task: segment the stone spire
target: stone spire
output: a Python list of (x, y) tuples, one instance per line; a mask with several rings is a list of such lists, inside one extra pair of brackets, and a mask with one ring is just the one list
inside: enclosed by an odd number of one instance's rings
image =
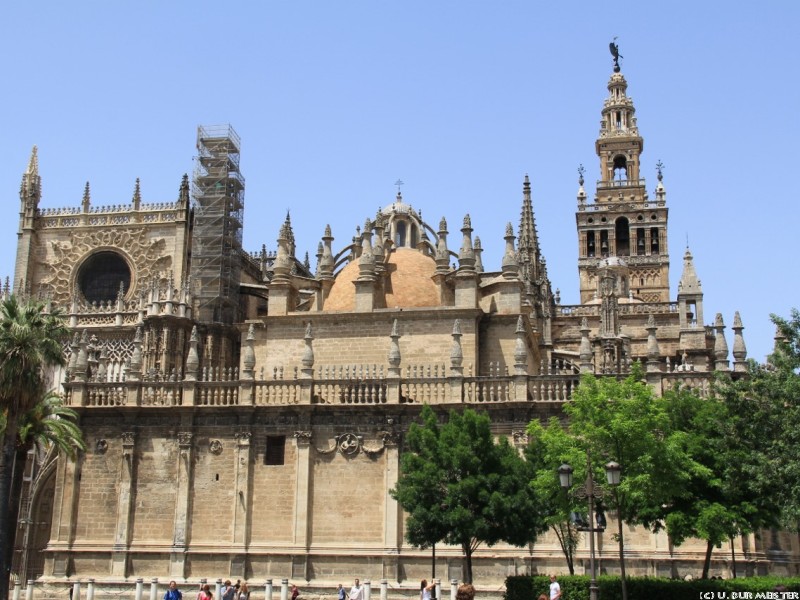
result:
[(190, 188), (189, 183), (188, 174), (184, 174), (180, 185), (178, 201), (180, 205), (184, 206), (188, 206), (190, 198)]
[(372, 240), (372, 225), (369, 219), (367, 218), (364, 225), (361, 242), (361, 254), (359, 258), (359, 280), (373, 280), (375, 272), (375, 258), (373, 253)]
[(535, 282), (540, 276), (540, 249), (534, 213), (532, 205), (531, 189), (530, 182), (528, 175), (526, 173), (523, 184), (523, 200), (520, 219), (518, 248), (521, 262), (528, 264), (528, 279)]
[(439, 229), (437, 233), (437, 243), (435, 256), (436, 268), (436, 272), (446, 274), (449, 270), (449, 264), (450, 256), (447, 244), (447, 238), (448, 232), (446, 219), (442, 217), (439, 224)]
[(462, 245), (459, 254), (459, 267), (468, 270), (474, 270), (475, 260), (474, 250), (472, 244), (472, 230), (470, 215), (468, 214), (464, 217), (463, 224), (461, 231), (462, 233)]
[(732, 328), (734, 332), (733, 357), (734, 357), (734, 372), (747, 372), (747, 364), (746, 362), (747, 352), (742, 332), (744, 328), (739, 312), (736, 310), (734, 317), (734, 322)]
[(85, 185), (82, 201), (82, 209), (84, 213), (88, 213), (90, 206), (91, 202), (90, 191), (90, 183), (87, 181)]
[(332, 244), (333, 238), (330, 225), (327, 224), (322, 239), (322, 250), (318, 268), (319, 268), (320, 277), (325, 278), (332, 278), (334, 266), (334, 258), (332, 252)]
[(273, 267), (274, 277), (277, 279), (286, 280), (290, 274), (291, 270), (293, 254), (291, 227), (288, 212), (286, 220), (281, 226), (277, 240), (277, 252)]
[(729, 371), (728, 348), (727, 342), (724, 335), (725, 326), (721, 312), (716, 314), (714, 328), (715, 326), (715, 343), (714, 347), (715, 363), (715, 370), (720, 371)]
[(139, 210), (141, 205), (140, 179), (137, 176), (135, 183), (134, 191), (132, 199), (133, 210)]
[(38, 162), (38, 151), (36, 146), (33, 146), (28, 166), (22, 177), (20, 192), (20, 196), (23, 213), (26, 209), (35, 210), (38, 206), (41, 197), (41, 179), (39, 175)]
[(702, 293), (701, 282), (698, 277), (693, 262), (693, 257), (688, 246), (687, 246), (684, 256), (684, 262), (682, 274), (678, 286), (678, 292), (686, 294), (698, 294)]
[(479, 236), (476, 236), (474, 242), (474, 246), (473, 248), (475, 256), (475, 270), (479, 273), (483, 273), (484, 269), (482, 261), (482, 254), (483, 250), (480, 238)]
[(512, 225), (509, 221), (506, 226), (505, 239), (505, 250), (502, 262), (502, 274), (505, 279), (513, 279), (517, 277), (519, 272), (519, 265), (516, 256), (514, 245), (515, 238)]

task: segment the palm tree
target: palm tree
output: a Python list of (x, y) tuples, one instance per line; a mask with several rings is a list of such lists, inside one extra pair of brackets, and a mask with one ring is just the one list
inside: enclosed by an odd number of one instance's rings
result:
[[(63, 400), (56, 392), (52, 391), (47, 393), (43, 399), (21, 416), (18, 427), (18, 440), (14, 464), (13, 477), (10, 496), (12, 501), (9, 507), (9, 523), (15, 533), (19, 515), (21, 490), (24, 479), (24, 470), (28, 452), (36, 446), (44, 448), (54, 447), (57, 452), (62, 452), (71, 459), (75, 459), (79, 450), (85, 450), (86, 446), (78, 422), (78, 413), (63, 404)], [(13, 539), (6, 549), (6, 559), (10, 566), (13, 562)], [(5, 419), (0, 419), (0, 431), (5, 430)]]
[[(49, 366), (65, 364), (65, 358), (62, 343), (68, 337), (68, 329), (60, 315), (48, 312), (44, 304), (32, 301), (21, 302), (14, 294), (0, 302), (0, 410), (5, 413), (6, 425), (0, 456), (0, 548), (12, 547), (15, 529), (9, 519), (10, 506), (20, 498), (11, 498), (13, 469), (17, 446), (20, 419), (44, 394), (44, 369)], [(0, 600), (7, 600), (11, 565), (6, 559), (6, 552), (0, 552)]]

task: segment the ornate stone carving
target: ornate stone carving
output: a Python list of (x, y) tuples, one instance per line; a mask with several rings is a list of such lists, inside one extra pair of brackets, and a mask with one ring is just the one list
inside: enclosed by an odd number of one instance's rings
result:
[[(385, 449), (387, 445), (393, 445), (393, 432), (386, 431), (382, 431), (377, 433), (381, 439), (381, 446), (377, 448), (368, 448), (364, 446), (363, 435), (350, 432), (345, 433), (335, 437), (332, 445), (325, 449), (315, 448), (321, 454), (329, 454), (338, 452), (345, 456), (352, 457), (362, 452), (371, 458), (375, 458)], [(388, 444), (387, 437), (389, 438)]]
[(72, 230), (69, 241), (51, 241), (52, 255), (40, 263), (48, 274), (42, 279), (42, 287), (47, 288), (54, 302), (65, 306), (69, 305), (72, 295), (70, 287), (75, 267), (91, 252), (98, 248), (113, 248), (124, 254), (131, 264), (133, 272), (138, 281), (147, 281), (172, 268), (172, 257), (166, 253), (166, 243), (164, 239), (149, 239), (146, 228), (135, 228), (116, 229), (109, 228), (98, 230), (84, 231)]
[(294, 432), (293, 436), (295, 437), (298, 446), (306, 446), (310, 445), (312, 438), (312, 432), (307, 430), (300, 430)]
[(135, 439), (136, 435), (134, 431), (125, 431), (121, 433), (121, 437), (123, 444), (123, 448), (132, 448), (135, 443)]
[(252, 434), (250, 431), (241, 430), (235, 433), (235, 437), (240, 447), (241, 446), (248, 446), (251, 440)]
[(513, 430), (512, 433), (512, 438), (515, 446), (527, 446), (529, 441), (529, 437), (526, 430)]
[(108, 449), (108, 441), (104, 439), (100, 439), (96, 441), (95, 447), (96, 453), (101, 454), (105, 454)]
[(217, 439), (212, 439), (214, 440), (210, 440), (209, 447), (209, 451), (213, 454), (218, 455), (222, 453), (223, 449), (223, 445), (221, 440)]
[(179, 446), (182, 449), (187, 449), (191, 447), (193, 436), (193, 432), (178, 432), (177, 435)]

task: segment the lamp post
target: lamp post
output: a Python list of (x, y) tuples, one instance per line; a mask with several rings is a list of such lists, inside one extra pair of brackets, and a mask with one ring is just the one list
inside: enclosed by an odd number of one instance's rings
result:
[[(603, 489), (596, 485), (592, 473), (592, 466), (590, 454), (587, 450), (587, 472), (586, 481), (571, 491), (575, 497), (588, 500), (588, 527), (579, 527), (578, 530), (589, 532), (590, 566), (590, 577), (589, 594), (590, 600), (598, 600), (598, 589), (596, 577), (595, 548), (595, 532), (603, 532), (605, 527), (595, 527), (595, 500), (603, 499)], [(560, 466), (558, 470), (561, 487), (568, 489), (572, 487), (573, 481), (572, 475), (573, 469), (569, 464), (565, 463)], [(612, 476), (618, 485), (620, 466), (616, 463), (609, 463), (605, 466), (608, 481), (612, 486)]]
[(624, 550), (622, 524), (618, 494), (617, 489), (620, 483), (621, 466), (616, 462), (612, 461), (605, 465), (608, 484), (612, 487), (614, 495), (614, 499), (617, 509), (617, 516), (619, 536), (620, 579), (621, 579), (622, 600), (627, 600), (627, 593), (625, 569), (624, 558)]

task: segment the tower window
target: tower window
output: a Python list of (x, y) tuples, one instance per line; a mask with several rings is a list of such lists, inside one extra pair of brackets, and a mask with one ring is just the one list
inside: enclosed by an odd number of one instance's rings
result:
[(659, 254), (659, 228), (651, 228), (651, 254)]
[(395, 243), (396, 247), (404, 247), (406, 244), (406, 223), (403, 221), (398, 221), (396, 225)]
[(594, 257), (596, 252), (595, 243), (595, 231), (587, 231), (587, 246), (586, 255), (589, 257)]
[(620, 181), (626, 181), (628, 178), (627, 159), (622, 155), (618, 155), (614, 158), (613, 167), (614, 175), (614, 179)]
[(606, 258), (609, 254), (608, 233), (607, 229), (600, 232), (601, 246), (601, 256)]
[(636, 255), (643, 255), (646, 253), (645, 236), (645, 230), (642, 228), (638, 228), (636, 231)]
[(616, 222), (615, 226), (616, 248), (616, 256), (630, 256), (630, 236), (629, 223), (628, 219), (624, 217), (620, 217)]
[(122, 287), (123, 293), (129, 289), (131, 281), (131, 271), (125, 259), (116, 252), (108, 251), (102, 251), (92, 255), (80, 266), (77, 278), (77, 284), (85, 299), (90, 303), (101, 302), (107, 302), (115, 300)]

